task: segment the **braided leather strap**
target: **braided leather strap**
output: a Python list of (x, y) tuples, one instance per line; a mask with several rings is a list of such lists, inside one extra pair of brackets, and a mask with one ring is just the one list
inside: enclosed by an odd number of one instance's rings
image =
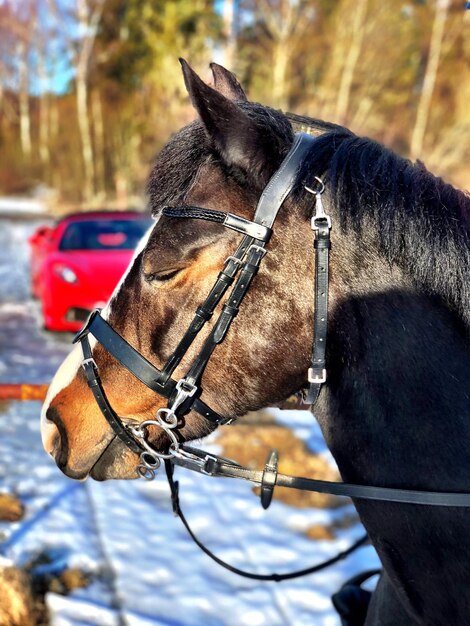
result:
[(227, 214), (221, 211), (211, 210), (193, 206), (175, 207), (168, 207), (163, 207), (162, 213), (165, 217), (174, 218), (183, 218), (200, 219), (219, 223), (223, 223)]

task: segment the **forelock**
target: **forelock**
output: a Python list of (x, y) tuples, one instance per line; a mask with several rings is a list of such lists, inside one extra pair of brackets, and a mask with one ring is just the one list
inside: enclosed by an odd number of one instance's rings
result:
[(147, 188), (151, 211), (154, 216), (158, 214), (163, 206), (181, 203), (188, 191), (201, 165), (211, 153), (209, 141), (202, 124), (199, 120), (195, 120), (184, 128), (171, 138), (158, 155), (151, 172)]
[[(147, 189), (151, 211), (154, 216), (158, 215), (164, 206), (182, 203), (194, 180), (201, 165), (205, 163), (212, 155), (222, 168), (224, 165), (215, 151), (201, 121), (197, 119), (185, 127), (172, 137), (170, 141), (166, 144), (157, 157), (150, 175)], [(237, 104), (250, 118), (276, 138), (280, 148), (291, 145), (292, 137), (292, 128), (288, 119), (280, 112), (256, 103), (245, 102)], [(225, 171), (226, 175), (230, 175), (234, 172), (230, 168)]]

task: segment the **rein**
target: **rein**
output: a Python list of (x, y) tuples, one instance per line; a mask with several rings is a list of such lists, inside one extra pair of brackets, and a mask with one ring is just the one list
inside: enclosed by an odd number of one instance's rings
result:
[[(282, 205), (295, 186), (299, 171), (316, 139), (304, 133), (298, 133), (291, 149), (261, 195), (252, 221), (233, 214), (196, 207), (165, 207), (162, 214), (169, 218), (206, 220), (219, 223), (244, 235), (235, 253), (228, 257), (206, 300), (197, 308), (194, 318), (178, 345), (161, 370), (154, 366), (113, 329), (96, 309), (73, 341), (81, 343), (84, 358), (82, 364), (88, 384), (102, 413), (118, 437), (134, 452), (140, 456), (138, 476), (152, 480), (163, 459), (172, 496), (173, 508), (198, 546), (218, 563), (238, 574), (253, 579), (279, 581), (319, 571), (346, 556), (366, 542), (367, 536), (361, 538), (351, 547), (326, 563), (288, 574), (259, 575), (243, 571), (226, 564), (208, 550), (192, 532), (181, 510), (177, 482), (172, 478), (175, 465), (207, 475), (241, 479), (251, 482), (261, 487), (261, 505), (266, 509), (270, 505), (275, 486), (291, 488), (367, 500), (433, 506), (470, 507), (470, 494), (431, 492), (332, 482), (280, 474), (278, 470), (278, 454), (272, 451), (263, 470), (251, 470), (234, 462), (181, 443), (177, 435), (182, 418), (193, 410), (216, 425), (232, 423), (232, 418), (221, 416), (201, 400), (203, 373), (214, 350), (224, 339), (257, 272), (266, 253), (275, 220)], [(306, 376), (309, 385), (303, 391), (306, 404), (314, 405), (326, 380), (325, 362), (328, 315), (328, 272), (331, 222), (322, 205), (323, 182), (315, 176), (315, 185), (304, 189), (315, 197), (315, 213), (310, 223), (314, 233), (315, 273), (313, 347), (310, 367)], [(168, 399), (168, 406), (158, 410), (155, 419), (136, 424), (127, 424), (115, 412), (107, 399), (89, 341), (90, 334), (131, 373), (154, 392)], [(231, 285), (232, 290), (202, 347), (183, 378), (177, 381), (172, 378), (172, 374), (205, 324), (212, 315)], [(169, 437), (170, 444), (167, 452), (158, 452), (147, 439), (149, 426), (161, 427)]]

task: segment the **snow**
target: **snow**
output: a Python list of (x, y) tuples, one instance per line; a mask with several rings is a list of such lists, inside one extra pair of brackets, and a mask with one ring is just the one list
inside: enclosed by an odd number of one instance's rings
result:
[[(180, 521), (173, 516), (166, 479), (160, 475), (153, 481), (74, 482), (64, 477), (42, 449), (39, 431), (40, 402), (0, 404), (0, 490), (16, 493), (26, 506), (26, 518), (17, 523), (0, 523), (0, 556), (21, 565), (41, 553), (48, 553), (51, 563), (42, 566), (58, 572), (66, 566), (79, 568), (91, 576), (91, 585), (65, 596), (49, 592), (47, 600), (53, 626), (295, 626), (339, 626), (339, 620), (329, 599), (352, 574), (380, 565), (372, 547), (366, 547), (320, 574), (281, 583), (256, 582), (238, 577), (215, 564), (192, 543)], [(335, 510), (297, 509), (275, 500), (265, 513), (247, 482), (211, 478), (178, 469), (182, 507), (195, 532), (217, 555), (238, 567), (264, 573), (289, 571), (322, 561), (345, 549), (364, 532), (360, 524), (339, 531), (335, 540), (311, 541), (303, 532), (312, 524), (322, 524), (353, 512), (352, 504)], [(0, 382), (48, 382), (70, 347), (70, 337), (42, 332), (38, 322), (37, 307), (29, 298), (27, 274), (28, 263), (26, 238), (36, 224), (3, 218), (0, 222)], [(272, 410), (277, 421), (286, 425), (333, 464), (314, 418), (306, 412)], [(214, 435), (203, 445), (217, 452)]]
[(0, 214), (4, 215), (33, 214), (42, 214), (46, 212), (46, 205), (41, 200), (29, 198), (11, 197), (7, 197), (0, 197)]

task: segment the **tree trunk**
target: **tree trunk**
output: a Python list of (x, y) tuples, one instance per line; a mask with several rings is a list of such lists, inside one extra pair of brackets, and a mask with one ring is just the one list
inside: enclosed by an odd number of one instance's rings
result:
[(94, 177), (94, 158), (88, 114), (88, 94), (87, 73), (83, 63), (79, 62), (76, 71), (76, 93), (78, 120), (81, 140), (82, 156), (84, 168), (83, 200), (89, 201), (93, 195)]
[(77, 61), (76, 74), (76, 92), (78, 121), (81, 139), (83, 166), (84, 164), (84, 179), (83, 199), (88, 202), (93, 195), (95, 174), (93, 147), (89, 122), (88, 99), (88, 69), (97, 29), (103, 10), (104, 0), (99, 0), (90, 16), (86, 0), (77, 0), (77, 8), (79, 29), (83, 37)]
[(49, 148), (50, 125), (49, 104), (48, 81), (45, 66), (45, 52), (43, 46), (38, 46), (38, 71), (40, 82), (40, 100), (39, 123), (39, 154), (41, 162), (44, 166), (45, 178), (49, 180), (50, 153)]
[(335, 116), (335, 122), (342, 124), (345, 122), (348, 109), (354, 73), (361, 51), (365, 28), (365, 20), (368, 0), (359, 0), (355, 3), (354, 12), (354, 16), (352, 32), (352, 38), (348, 50), (343, 68), (340, 84), (337, 97)]
[(20, 41), (17, 46), (17, 51), (19, 67), (19, 104), (20, 126), (20, 138), (22, 151), (27, 160), (31, 159), (32, 148), (31, 135), (30, 111), (29, 94), (29, 80), (28, 55), (28, 47), (25, 41)]
[(225, 42), (223, 52), (223, 59), (222, 64), (228, 69), (233, 71), (236, 46), (235, 17), (236, 13), (235, 0), (224, 0), (222, 17), (223, 19), (223, 29)]
[(95, 157), (96, 163), (95, 167), (96, 179), (96, 188), (98, 193), (106, 194), (105, 163), (105, 153), (104, 132), (103, 117), (100, 93), (96, 88), (92, 93), (91, 100), (91, 105), (93, 120), (95, 151)]
[(423, 148), (423, 143), (429, 116), (431, 102), (436, 80), (440, 57), (445, 25), (450, 4), (450, 0), (436, 0), (436, 9), (431, 37), (429, 53), (422, 89), (417, 111), (416, 119), (412, 135), (410, 149), (410, 156), (413, 160), (421, 156)]
[(287, 71), (289, 60), (289, 43), (286, 37), (282, 36), (275, 44), (273, 59), (273, 79), (272, 96), (274, 105), (279, 107), (283, 110), (286, 110), (288, 97), (287, 78)]
[(271, 32), (274, 40), (273, 63), (273, 73), (272, 96), (274, 105), (286, 110), (288, 103), (288, 68), (296, 25), (297, 20), (293, 8), (292, 3), (289, 1), (280, 3), (278, 19), (269, 20), (267, 12), (272, 9), (267, 5), (265, 9), (265, 14), (266, 24), (271, 23)]

